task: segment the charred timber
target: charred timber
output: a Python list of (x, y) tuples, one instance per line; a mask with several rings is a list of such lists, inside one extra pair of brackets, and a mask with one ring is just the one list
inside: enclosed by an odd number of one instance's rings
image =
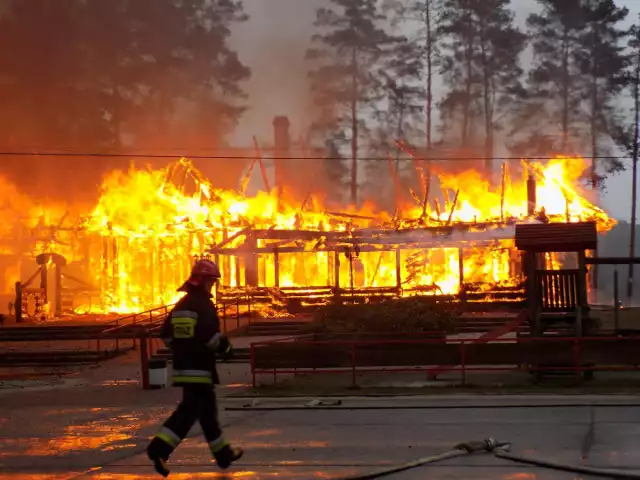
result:
[(588, 265), (628, 265), (632, 264), (635, 265), (640, 264), (640, 257), (586, 257), (584, 262)]
[(340, 238), (349, 235), (345, 232), (311, 230), (297, 229), (291, 230), (269, 229), (257, 229), (252, 231), (256, 239), (263, 240), (303, 240), (316, 241), (323, 236), (329, 238)]
[(377, 218), (369, 216), (354, 214), (350, 213), (336, 212), (332, 212), (326, 211), (325, 213), (326, 215), (335, 217), (353, 219), (359, 219), (372, 221), (376, 221), (378, 219)]
[(210, 254), (221, 249), (225, 246), (232, 242), (234, 240), (244, 235), (251, 233), (251, 226), (249, 226), (238, 232), (225, 240), (221, 243), (217, 245), (212, 246), (210, 250)]
[[(494, 244), (494, 241), (499, 239), (476, 241), (470, 239), (469, 241), (452, 240), (448, 241), (434, 238), (431, 242), (390, 241), (385, 239), (370, 239), (364, 244), (357, 242), (338, 244), (329, 244), (324, 248), (315, 249), (311, 247), (285, 247), (273, 248), (267, 247), (257, 248), (251, 252), (257, 254), (266, 254), (309, 253), (330, 252), (339, 253), (343, 253), (345, 248), (357, 244), (361, 253), (369, 253), (392, 252), (401, 246), (401, 250), (416, 249), (426, 249), (449, 248), (463, 246), (467, 246), (475, 248), (488, 247)], [(217, 250), (211, 250), (210, 253), (222, 255), (239, 255), (247, 252), (246, 247), (238, 247), (236, 248), (225, 248)], [(512, 237), (506, 237), (503, 239), (508, 239)]]
[(335, 287), (331, 286), (299, 286), (301, 287), (295, 286), (290, 287), (280, 287), (279, 290), (284, 293), (290, 292), (305, 291), (313, 292), (318, 291), (330, 291)]

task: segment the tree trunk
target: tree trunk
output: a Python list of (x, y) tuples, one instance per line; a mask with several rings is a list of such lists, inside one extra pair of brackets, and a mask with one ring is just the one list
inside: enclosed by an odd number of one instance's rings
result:
[(480, 44), (482, 63), (483, 85), (483, 104), (484, 112), (485, 134), (485, 147), (484, 151), (485, 159), (485, 170), (491, 179), (493, 164), (493, 121), (491, 96), (492, 94), (491, 89), (490, 74), (486, 50), (486, 45), (484, 36), (485, 32), (483, 27), (480, 34)]
[[(405, 108), (405, 101), (402, 93), (400, 93), (400, 107), (398, 121), (396, 128), (396, 139), (404, 139), (403, 124)], [(400, 189), (399, 182), (394, 182), (395, 196), (395, 208), (399, 211), (401, 205), (402, 195), (403, 193)], [(400, 159), (401, 149), (399, 147), (396, 149), (395, 170), (396, 174), (400, 179)]]
[(591, 102), (590, 136), (591, 138), (591, 185), (593, 190), (598, 189), (597, 168), (598, 145), (597, 142), (597, 113), (599, 105), (598, 98), (598, 89), (597, 80), (594, 75), (592, 83)]
[(597, 72), (597, 61), (596, 52), (598, 41), (598, 29), (597, 25), (593, 25), (593, 31), (592, 46), (593, 50), (592, 55), (591, 103), (590, 133), (591, 139), (591, 185), (593, 190), (598, 189), (597, 168), (598, 145), (597, 140), (598, 135), (597, 126), (597, 122), (599, 107)]
[[(633, 154), (632, 183), (631, 213), (630, 226), (629, 258), (635, 256), (637, 199), (637, 172), (639, 148), (638, 141), (640, 133), (640, 48), (639, 46), (636, 55), (636, 61), (634, 81), (634, 119)], [(630, 306), (633, 294), (634, 265), (629, 265), (627, 295)]]
[(431, 19), (432, 0), (425, 0), (426, 35), (426, 67), (427, 71), (426, 80), (426, 149), (428, 153), (431, 149), (432, 137), (432, 101), (433, 103), (432, 88), (433, 50), (433, 43)]
[(358, 167), (357, 163), (358, 149), (358, 118), (357, 114), (358, 100), (358, 76), (357, 55), (356, 48), (352, 48), (352, 81), (351, 104), (351, 127), (352, 131), (351, 148), (351, 201), (355, 207), (357, 206), (358, 196)]
[(471, 14), (468, 10), (467, 15), (467, 44), (465, 48), (466, 84), (465, 89), (466, 98), (464, 100), (462, 133), (461, 140), (462, 146), (465, 146), (468, 142), (471, 123), (472, 82), (473, 81), (472, 72), (473, 48), (472, 20)]
[(561, 123), (562, 135), (562, 144), (561, 146), (562, 150), (566, 150), (568, 144), (569, 126), (569, 110), (570, 106), (569, 97), (569, 85), (570, 81), (569, 70), (569, 43), (568, 32), (565, 26), (565, 29), (562, 41), (562, 94), (562, 119)]

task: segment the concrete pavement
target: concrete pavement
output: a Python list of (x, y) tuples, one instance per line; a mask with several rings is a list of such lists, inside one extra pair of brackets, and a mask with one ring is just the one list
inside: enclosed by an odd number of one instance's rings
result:
[[(305, 407), (313, 398), (241, 398), (235, 395), (250, 383), (246, 365), (230, 364), (219, 366), (223, 385), (219, 390), (222, 421), (228, 438), (246, 448), (246, 456), (224, 475), (212, 463), (198, 426), (171, 458), (172, 478), (319, 479), (332, 479), (402, 463), (450, 449), (456, 444), (490, 436), (513, 442), (512, 452), (554, 460), (603, 467), (640, 468), (640, 398), (633, 396), (531, 395), (527, 396), (447, 395), (342, 398), (340, 407)], [(144, 455), (146, 443), (179, 400), (179, 391), (173, 388), (159, 391), (142, 391), (137, 383), (139, 372), (134, 354), (101, 367), (76, 372), (63, 382), (24, 388), (4, 388), (0, 397), (0, 480), (150, 479), (157, 478)], [(445, 479), (566, 480), (586, 477), (511, 463), (486, 454), (475, 454), (387, 477), (391, 479)]]
[[(450, 449), (459, 442), (492, 436), (513, 442), (513, 452), (562, 462), (586, 464), (599, 467), (640, 468), (639, 438), (640, 434), (640, 409), (635, 406), (620, 406), (626, 401), (633, 403), (635, 399), (612, 398), (619, 406), (607, 406), (604, 398), (594, 399), (595, 406), (550, 406), (549, 400), (531, 399), (542, 406), (514, 406), (515, 399), (501, 408), (488, 408), (491, 398), (484, 397), (480, 408), (473, 408), (474, 399), (467, 395), (466, 404), (450, 409), (434, 398), (378, 399), (350, 399), (334, 410), (298, 409), (309, 399), (261, 400), (264, 411), (241, 406), (251, 401), (226, 398), (222, 404), (236, 409), (221, 412), (227, 435), (246, 448), (246, 457), (224, 476), (210, 461), (206, 445), (197, 427), (171, 458), (172, 478), (268, 478), (275, 477), (295, 479), (336, 478), (404, 462)], [(55, 404), (47, 406), (8, 407), (0, 415), (0, 479), (52, 480), (91, 479), (157, 479), (143, 453), (147, 439), (174, 406), (167, 400), (167, 392), (141, 392), (145, 404), (89, 408), (76, 402), (65, 402), (65, 395), (58, 395)], [(394, 475), (391, 479), (560, 479), (589, 478), (511, 463), (486, 454), (477, 454)], [(556, 399), (556, 403), (577, 401), (574, 395), (571, 399)], [(425, 408), (435, 401), (439, 408)], [(281, 409), (269, 410), (270, 405)]]

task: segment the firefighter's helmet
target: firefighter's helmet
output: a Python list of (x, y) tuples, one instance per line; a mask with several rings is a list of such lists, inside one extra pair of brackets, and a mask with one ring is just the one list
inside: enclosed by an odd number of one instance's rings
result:
[(189, 285), (194, 287), (200, 286), (205, 280), (212, 279), (216, 280), (221, 278), (221, 273), (217, 264), (209, 259), (200, 259), (193, 266), (189, 277), (183, 285), (177, 291), (186, 291)]

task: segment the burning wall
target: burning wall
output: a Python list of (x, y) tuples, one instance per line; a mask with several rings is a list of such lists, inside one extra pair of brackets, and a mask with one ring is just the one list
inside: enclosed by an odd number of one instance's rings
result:
[[(519, 282), (519, 260), (512, 243), (514, 222), (530, 221), (526, 183), (522, 173), (504, 171), (500, 184), (493, 188), (478, 172), (470, 170), (454, 175), (433, 168), (430, 193), (393, 216), (371, 207), (328, 213), (313, 196), (304, 202), (287, 201), (275, 191), (246, 198), (231, 190), (217, 189), (185, 159), (167, 169), (114, 171), (105, 178), (98, 204), (82, 213), (64, 230), (56, 229), (61, 213), (46, 220), (38, 231), (50, 231), (52, 238), (30, 243), (17, 254), (34, 254), (49, 250), (60, 253), (81, 269), (83, 280), (94, 285), (100, 293), (84, 310), (129, 312), (140, 311), (177, 300), (176, 289), (187, 274), (193, 257), (210, 252), (217, 256), (223, 271), (223, 284), (230, 287), (249, 285), (260, 287), (333, 286), (352, 288), (401, 287), (404, 291), (455, 294), (471, 283), (481, 289), (491, 285), (514, 286)], [(534, 163), (528, 167), (537, 180), (538, 200), (534, 216), (540, 221), (557, 222), (595, 220), (601, 232), (612, 228), (614, 221), (578, 193), (579, 178), (584, 166), (582, 159), (558, 158), (545, 165)], [(3, 227), (14, 225), (5, 238), (16, 237), (18, 228), (33, 228), (35, 215), (28, 222), (5, 221)], [(15, 212), (4, 209), (5, 219)], [(59, 207), (47, 212), (64, 212)], [(20, 198), (17, 191), (8, 197)]]

